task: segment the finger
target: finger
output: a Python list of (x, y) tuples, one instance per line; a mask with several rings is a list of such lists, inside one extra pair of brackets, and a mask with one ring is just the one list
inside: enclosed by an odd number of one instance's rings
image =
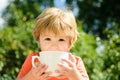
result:
[(65, 78), (66, 76), (66, 72), (64, 71), (55, 70), (57, 71), (54, 71), (60, 75), (56, 76), (58, 78)]
[(38, 67), (40, 64), (40, 62), (35, 62), (35, 66)]
[(70, 67), (61, 63), (59, 63), (58, 66), (60, 66), (63, 70), (68, 71), (71, 69)]
[(76, 62), (76, 60), (74, 56), (73, 56), (71, 52), (69, 55), (69, 57), (72, 62)]
[(60, 75), (55, 78), (62, 79), (67, 77), (64, 75)]
[(51, 72), (46, 72), (45, 74), (41, 75), (41, 80), (48, 80), (50, 77)]
[(40, 64), (36, 62), (36, 64), (35, 62), (36, 67), (33, 67), (33, 69), (36, 73), (38, 70), (40, 65), (41, 67), (41, 64)]
[(61, 74), (67, 73), (63, 70), (56, 70), (54, 71), (60, 75)]
[(59, 70), (55, 70), (56, 73), (60, 74), (61, 71)]
[(40, 74), (40, 75), (44, 73), (45, 73), (45, 72), (48, 67), (47, 65), (42, 65), (42, 67), (38, 69), (41, 69), (39, 70)]
[(66, 62), (62, 64), (68, 63), (67, 64), (71, 67), (75, 66), (74, 65), (73, 62), (69, 61), (71, 60), (62, 59), (63, 62)]
[(38, 74), (40, 75), (45, 72), (45, 71), (47, 68), (48, 67), (44, 64), (40, 64), (36, 69), (36, 73), (40, 73)]

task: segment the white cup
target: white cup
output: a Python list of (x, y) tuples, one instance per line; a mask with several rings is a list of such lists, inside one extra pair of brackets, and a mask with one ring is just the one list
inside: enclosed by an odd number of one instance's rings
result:
[(51, 76), (58, 76), (58, 74), (54, 71), (57, 70), (61, 70), (61, 69), (58, 65), (58, 63), (62, 63), (61, 59), (68, 59), (68, 52), (54, 51), (42, 51), (44, 52), (39, 52), (39, 55), (41, 56), (32, 56), (32, 66), (35, 67), (36, 67), (34, 63), (34, 61), (36, 58), (41, 62), (39, 63), (46, 64), (48, 66), (47, 70), (45, 72), (51, 71), (52, 72)]

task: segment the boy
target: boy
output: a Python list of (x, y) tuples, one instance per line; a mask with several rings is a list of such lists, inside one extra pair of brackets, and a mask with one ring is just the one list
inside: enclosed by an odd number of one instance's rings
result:
[[(78, 34), (76, 22), (74, 17), (72, 13), (73, 12), (65, 11), (61, 10), (57, 8), (49, 8), (42, 12), (38, 17), (36, 21), (34, 30), (33, 31), (33, 35), (38, 42), (40, 46), (42, 52), (43, 51), (60, 51), (69, 52), (69, 51), (72, 47), (77, 39)], [(47, 65), (38, 63), (36, 68), (32, 68), (32, 64), (31, 62), (32, 56), (36, 55), (40, 55), (37, 53), (31, 53), (26, 59), (19, 74), (18, 75), (17, 80), (89, 80), (88, 76), (81, 58), (78, 57), (71, 54), (69, 54), (69, 60), (63, 59), (62, 61), (68, 64), (68, 66), (67, 66), (63, 64), (57, 64), (63, 69), (61, 70), (56, 70), (56, 73), (59, 73), (59, 76), (51, 77), (52, 76), (48, 76), (52, 73), (50, 72), (45, 72), (48, 66)]]

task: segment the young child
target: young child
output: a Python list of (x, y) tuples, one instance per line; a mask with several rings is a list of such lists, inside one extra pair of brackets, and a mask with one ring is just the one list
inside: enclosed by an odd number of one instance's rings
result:
[[(48, 8), (39, 15), (36, 21), (34, 30), (33, 31), (33, 35), (39, 44), (41, 49), (41, 51), (60, 51), (69, 52), (69, 51), (73, 46), (75, 42), (77, 39), (78, 34), (76, 22), (72, 12), (68, 11), (64, 11), (60, 9), (56, 8)], [(26, 59), (17, 77), (17, 80), (89, 80), (89, 78), (85, 69), (83, 62), (81, 58), (73, 55), (70, 52), (69, 56), (69, 60), (63, 59), (61, 60), (64, 62), (68, 64), (68, 66), (67, 66), (63, 64), (57, 64), (63, 69), (61, 70), (56, 70), (56, 73), (59, 73), (59, 76), (52, 77), (50, 76), (51, 72), (45, 72), (48, 66), (47, 65), (38, 63), (36, 68), (33, 68), (31, 62), (32, 56), (38, 55), (39, 57), (39, 53), (37, 52), (38, 53), (34, 52), (36, 53), (31, 53)]]

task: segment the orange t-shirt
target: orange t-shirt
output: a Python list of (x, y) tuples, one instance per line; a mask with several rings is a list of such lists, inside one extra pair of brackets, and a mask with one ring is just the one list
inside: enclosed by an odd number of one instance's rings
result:
[[(23, 65), (22, 66), (22, 67), (17, 77), (17, 78), (21, 78), (25, 76), (31, 69), (32, 67), (32, 62), (31, 64), (32, 58), (32, 56), (39, 56), (39, 53), (31, 53), (26, 59)], [(80, 72), (84, 78), (84, 80), (89, 80), (86, 70), (83, 63), (82, 59), (76, 56), (74, 56), (76, 60), (76, 62), (75, 62), (77, 66), (77, 68)], [(60, 79), (55, 78), (57, 77), (52, 77), (48, 80), (70, 80), (68, 78)], [(69, 59), (70, 59), (70, 58), (69, 57)]]

